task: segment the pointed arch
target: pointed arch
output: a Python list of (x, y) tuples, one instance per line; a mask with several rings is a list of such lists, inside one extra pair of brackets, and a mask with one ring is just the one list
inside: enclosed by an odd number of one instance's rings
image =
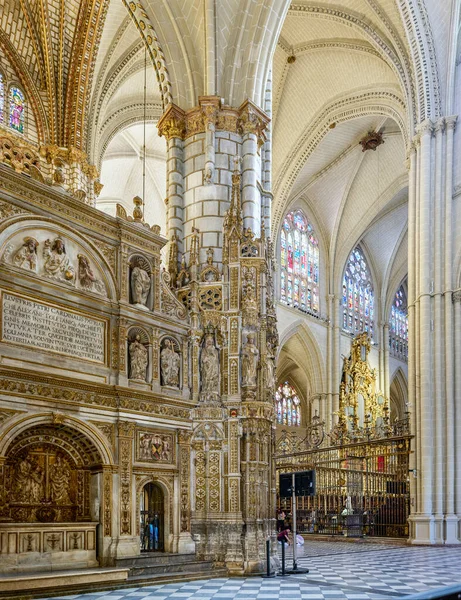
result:
[(400, 419), (404, 418), (408, 404), (408, 383), (404, 372), (401, 367), (398, 367), (392, 376), (390, 388), (390, 398), (391, 420)]
[[(298, 319), (280, 334), (280, 342), (276, 358), (278, 366), (284, 351), (299, 366), (303, 369), (312, 393), (323, 393), (326, 389), (325, 359), (323, 356), (317, 340), (305, 319)], [(291, 350), (297, 350), (295, 355)], [(302, 391), (298, 390), (302, 395)], [(292, 349), (289, 347), (293, 345)]]

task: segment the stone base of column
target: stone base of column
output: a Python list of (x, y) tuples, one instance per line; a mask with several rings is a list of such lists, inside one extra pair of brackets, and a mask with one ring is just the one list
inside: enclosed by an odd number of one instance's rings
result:
[(198, 558), (202, 560), (212, 560), (216, 562), (224, 563), (235, 572), (235, 569), (243, 571), (242, 522), (229, 522), (224, 518), (220, 519), (215, 512), (205, 520), (193, 520), (191, 526), (191, 531), (195, 540), (196, 552)]
[(458, 516), (454, 515), (449, 515), (445, 517), (445, 544), (455, 545), (461, 543), (460, 520)]
[(410, 535), (409, 542), (414, 545), (432, 545), (437, 544), (435, 530), (434, 515), (429, 515), (420, 514), (418, 515), (412, 515), (409, 517), (410, 531)]
[(140, 541), (138, 536), (130, 537), (119, 537), (116, 543), (116, 558), (119, 559), (140, 556)]
[(191, 532), (182, 532), (178, 538), (178, 544), (177, 546), (179, 554), (195, 554), (196, 549), (196, 545), (190, 533)]

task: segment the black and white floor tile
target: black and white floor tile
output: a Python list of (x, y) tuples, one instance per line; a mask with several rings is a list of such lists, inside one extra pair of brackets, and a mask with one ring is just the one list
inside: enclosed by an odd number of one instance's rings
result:
[[(182, 599), (207, 600), (389, 600), (452, 584), (461, 583), (461, 547), (417, 547), (383, 544), (309, 541), (299, 550), (298, 567), (309, 569), (309, 573), (266, 579), (258, 577), (238, 578), (224, 578), (142, 587), (61, 597), (66, 600), (165, 600)], [(286, 564), (289, 569), (292, 564), (292, 553), (288, 548)]]

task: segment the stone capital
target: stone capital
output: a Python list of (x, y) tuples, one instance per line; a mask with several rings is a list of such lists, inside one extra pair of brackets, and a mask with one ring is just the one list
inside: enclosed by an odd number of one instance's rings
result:
[(167, 139), (176, 138), (184, 139), (186, 128), (185, 117), (185, 113), (181, 108), (174, 104), (170, 104), (158, 123), (159, 136), (165, 136)]
[(446, 129), (449, 130), (453, 130), (456, 128), (457, 118), (458, 118), (457, 115), (451, 115), (453, 116), (449, 116), (445, 117), (445, 121)]
[(453, 292), (452, 299), (453, 303), (459, 302), (460, 304), (461, 302), (461, 290), (456, 290), (458, 291)]
[(428, 135), (432, 136), (434, 131), (434, 124), (430, 119), (426, 119), (419, 124), (416, 129), (417, 133), (421, 136)]

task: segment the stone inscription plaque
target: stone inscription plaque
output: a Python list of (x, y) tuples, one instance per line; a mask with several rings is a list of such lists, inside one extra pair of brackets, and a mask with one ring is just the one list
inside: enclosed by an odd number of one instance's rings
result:
[(3, 292), (2, 299), (2, 341), (10, 342), (58, 353), (86, 360), (105, 363), (105, 322), (97, 320), (50, 305), (43, 304), (32, 300)]

